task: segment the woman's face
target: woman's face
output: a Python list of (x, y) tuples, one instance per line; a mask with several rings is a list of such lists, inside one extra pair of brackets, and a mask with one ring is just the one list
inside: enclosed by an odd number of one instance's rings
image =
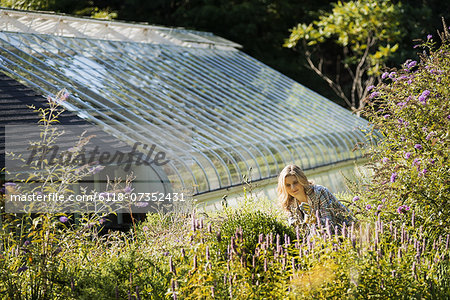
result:
[(301, 199), (304, 193), (304, 189), (302, 185), (298, 180), (296, 176), (292, 175), (290, 175), (285, 178), (285, 185), (287, 193), (291, 196), (297, 199)]

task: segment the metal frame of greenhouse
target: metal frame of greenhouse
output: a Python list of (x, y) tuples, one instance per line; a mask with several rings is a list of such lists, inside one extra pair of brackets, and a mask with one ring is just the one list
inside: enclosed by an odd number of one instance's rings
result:
[(65, 87), (72, 95), (64, 104), (67, 109), (131, 145), (137, 142), (156, 146), (157, 150), (165, 152), (170, 160), (169, 164), (157, 168), (156, 174), (167, 190), (182, 190), (198, 195), (240, 185), (251, 168), (253, 182), (276, 177), (285, 165), (295, 163), (308, 170), (356, 160), (363, 156), (360, 150), (353, 151), (355, 144), (367, 141), (362, 129), (367, 128), (369, 124), (363, 119), (242, 52), (239, 45), (209, 33), (182, 29), (81, 18), (52, 14), (0, 9), (0, 70), (44, 95), (53, 94)]

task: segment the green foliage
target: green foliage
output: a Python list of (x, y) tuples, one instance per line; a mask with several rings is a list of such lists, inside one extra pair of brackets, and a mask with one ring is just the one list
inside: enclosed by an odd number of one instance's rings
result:
[[(332, 12), (321, 15), (319, 19), (309, 24), (302, 23), (293, 28), (290, 36), (285, 43), (285, 47), (294, 48), (299, 42), (305, 52), (309, 66), (326, 81), (336, 93), (340, 97), (353, 109), (364, 105), (358, 101), (366, 96), (366, 87), (374, 82), (373, 76), (379, 75), (386, 60), (400, 47), (397, 43), (401, 37), (400, 18), (402, 10), (400, 5), (393, 4), (389, 1), (371, 0), (358, 0), (346, 2), (338, 1), (333, 7)], [(332, 41), (342, 49), (340, 55), (343, 59), (334, 62), (338, 69), (340, 64), (352, 80), (351, 90), (346, 92), (338, 77), (343, 76), (338, 71), (336, 79), (332, 79), (330, 73), (323, 68), (323, 54), (313, 55), (320, 50), (319, 45)]]
[(256, 210), (242, 213), (235, 211), (227, 215), (226, 219), (221, 223), (219, 231), (221, 236), (221, 240), (218, 244), (218, 250), (225, 255), (227, 252), (227, 246), (229, 245), (231, 238), (242, 235), (243, 239), (242, 247), (246, 249), (245, 251), (248, 253), (254, 252), (258, 244), (260, 234), (267, 234), (272, 233), (276, 236), (279, 235), (283, 244), (285, 241), (285, 235), (289, 237), (293, 241), (295, 237), (295, 233), (292, 227), (289, 227), (285, 224), (277, 220), (275, 217), (261, 211)]
[[(443, 44), (439, 49), (434, 49), (434, 39), (429, 36), (425, 46), (425, 51), (419, 62), (407, 60), (400, 70), (386, 73), (384, 82), (371, 91), (372, 101), (366, 110), (366, 114), (376, 129), (384, 138), (379, 145), (372, 148), (370, 154), (373, 162), (374, 178), (368, 197), (374, 203), (379, 203), (383, 198), (386, 203), (386, 211), (382, 214), (391, 217), (401, 217), (414, 211), (417, 222), (423, 224), (426, 229), (437, 234), (450, 232), (450, 174), (448, 169), (449, 153), (449, 137), (450, 107), (449, 103), (450, 69), (448, 30), (446, 28)], [(400, 205), (405, 205), (411, 210), (401, 209)]]

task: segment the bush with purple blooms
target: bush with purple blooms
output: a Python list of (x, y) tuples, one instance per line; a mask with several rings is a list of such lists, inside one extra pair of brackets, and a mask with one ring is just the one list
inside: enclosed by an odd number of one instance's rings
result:
[(417, 62), (409, 60), (392, 76), (385, 77), (384, 82), (371, 90), (378, 95), (369, 101), (364, 114), (384, 138), (379, 144), (372, 147), (369, 152), (374, 173), (373, 181), (366, 196), (372, 203), (377, 204), (384, 198), (386, 199), (385, 208), (382, 212), (382, 216), (388, 218), (397, 218), (401, 223), (407, 215), (414, 211), (417, 221), (424, 225), (424, 230), (435, 235), (450, 233), (450, 172), (448, 166), (449, 157), (450, 123), (450, 35), (446, 26), (444, 31), (441, 35), (442, 45), (436, 50), (434, 39), (428, 39), (423, 45), (424, 51)]

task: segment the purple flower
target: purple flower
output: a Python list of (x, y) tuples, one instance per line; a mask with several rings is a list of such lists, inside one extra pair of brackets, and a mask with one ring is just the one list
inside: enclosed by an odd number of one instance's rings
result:
[(59, 219), (60, 222), (64, 223), (68, 221), (68, 218), (65, 216), (61, 216)]
[(376, 87), (373, 85), (371, 85), (367, 87), (367, 91), (369, 91), (373, 89), (374, 88)]
[(396, 73), (397, 72), (392, 72), (390, 73), (389, 74), (389, 78), (392, 79), (395, 77)]
[(391, 183), (395, 182), (398, 175), (395, 171), (394, 173), (392, 173), (390, 178), (390, 182), (393, 182)]
[(422, 145), (421, 144), (417, 144), (413, 146), (415, 147), (413, 148), (420, 150), (422, 150)]
[(382, 210), (383, 206), (381, 203), (379, 206), (378, 204), (377, 210), (380, 211)]
[(390, 117), (390, 114), (385, 114), (383, 117), (386, 119)]
[(369, 210), (373, 207), (369, 204), (367, 205), (366, 206), (366, 210)]
[(125, 194), (126, 193), (129, 193), (133, 190), (130, 186), (126, 186), (124, 189)]
[(382, 160), (383, 163), (386, 163), (390, 160), (386, 157), (384, 157)]
[(423, 169), (423, 170), (419, 172), (419, 176), (423, 176), (429, 171), (427, 169)]
[(407, 81), (407, 84), (411, 84), (412, 82), (411, 78), (410, 80)]
[(96, 166), (90, 169), (90, 170), (92, 174), (96, 174), (100, 172), (100, 171), (104, 169), (104, 166), (99, 166), (101, 165), (97, 166)]
[(386, 199), (387, 198), (384, 198), (380, 201), (383, 203), (385, 203)]
[(358, 201), (359, 200), (361, 199), (357, 196), (356, 196), (351, 200), (354, 202)]
[(142, 229), (144, 231), (148, 231), (149, 230), (148, 226), (143, 226)]
[(426, 140), (429, 140), (434, 134), (434, 132), (430, 132), (426, 137)]
[(422, 95), (421, 94), (418, 98), (419, 102), (420, 102), (424, 105), (425, 105), (427, 101), (426, 102), (426, 97), (425, 97)]
[(434, 164), (435, 163), (435, 159), (431, 159), (429, 160), (430, 164)]
[(416, 158), (417, 159), (414, 159), (412, 164), (417, 166), (420, 165), (420, 160)]
[(450, 120), (450, 115), (449, 116), (448, 114), (447, 119)]
[(432, 35), (430, 34), (427, 35), (427, 40), (428, 40), (432, 39)]
[(416, 66), (417, 62), (418, 61), (412, 61), (408, 64), (408, 68), (412, 68), (412, 67)]
[(411, 157), (411, 153), (410, 152), (406, 152), (404, 155), (405, 159), (409, 159)]
[(370, 94), (369, 98), (372, 99), (379, 96), (379, 93), (378, 92), (374, 92)]
[(408, 103), (406, 102), (401, 102), (397, 103), (398, 106), (403, 107)]
[(397, 213), (402, 214), (406, 214), (410, 209), (410, 207), (406, 205), (402, 205), (398, 207), (397, 212)]
[(23, 245), (25, 247), (31, 243), (29, 240), (26, 240)]
[(390, 72), (386, 72), (382, 74), (381, 78), (384, 79), (388, 77), (389, 73)]
[(430, 91), (428, 90), (426, 90), (422, 92), (422, 96), (427, 97), (430, 95)]

